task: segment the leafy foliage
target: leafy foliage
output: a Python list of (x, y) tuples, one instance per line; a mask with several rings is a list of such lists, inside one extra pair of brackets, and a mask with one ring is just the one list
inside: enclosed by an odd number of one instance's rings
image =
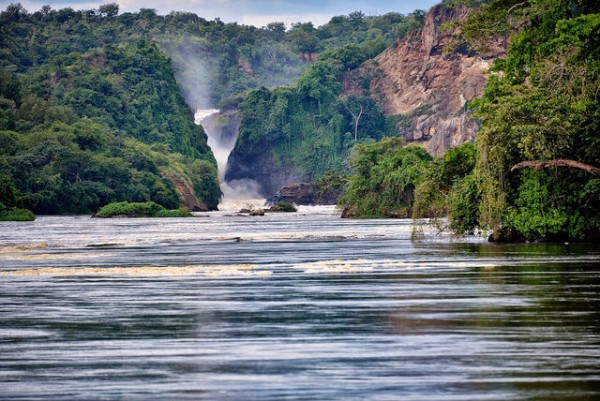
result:
[(192, 215), (187, 208), (182, 208), (175, 210), (168, 210), (161, 206), (153, 202), (149, 201), (150, 202), (121, 202), (111, 203), (101, 208), (94, 216), (100, 218), (123, 217), (192, 217)]
[(114, 4), (102, 4), (97, 10), (74, 10), (70, 8), (55, 10), (47, 6), (31, 14), (18, 4), (9, 5), (0, 17), (2, 28), (0, 47), (7, 53), (0, 63), (13, 64), (20, 73), (29, 68), (44, 64), (46, 60), (60, 55), (67, 56), (72, 52), (85, 53), (92, 48), (133, 44), (141, 40), (155, 42), (171, 56), (180, 77), (190, 62), (196, 64), (193, 73), (205, 76), (203, 80), (206, 85), (204, 96), (208, 95), (210, 99), (192, 99), (192, 103), (204, 103), (205, 107), (215, 105), (239, 93), (262, 86), (273, 87), (293, 83), (310, 64), (311, 55), (349, 43), (369, 43), (368, 48), (381, 51), (397, 37), (419, 25), (424, 15), (423, 10), (407, 15), (393, 13), (377, 16), (366, 16), (360, 12), (334, 17), (329, 23), (317, 28), (311, 23), (294, 23), (288, 31), (282, 22), (272, 22), (261, 28), (224, 22), (217, 19), (210, 21), (191, 13), (174, 11), (164, 17), (152, 9), (143, 9), (136, 13), (119, 13), (119, 5)]
[(355, 174), (350, 176), (348, 189), (340, 200), (340, 204), (346, 209), (346, 217), (408, 217), (412, 215), (415, 190), (422, 180), (424, 173), (433, 159), (424, 149), (413, 146), (405, 146), (399, 138), (386, 138), (376, 143), (357, 145), (354, 149), (350, 162)]
[(482, 125), (477, 139), (478, 155), (474, 176), (481, 195), (478, 199), (479, 217), (471, 223), (495, 230), (502, 228), (519, 232), (529, 239), (545, 239), (558, 237), (580, 239), (588, 232), (600, 230), (600, 216), (597, 209), (590, 208), (590, 202), (597, 202), (600, 198), (595, 178), (581, 171), (556, 167), (545, 171), (530, 170), (510, 171), (511, 166), (525, 160), (533, 161), (566, 158), (593, 165), (600, 164), (600, 144), (598, 139), (599, 105), (598, 99), (600, 67), (599, 50), (600, 16), (596, 1), (543, 0), (535, 2), (493, 1), (482, 5), (478, 13), (464, 26), (467, 37), (480, 37), (483, 23), (511, 33), (510, 42), (505, 59), (497, 61), (494, 68), (497, 74), (491, 76), (482, 99), (475, 104)]
[[(351, 149), (357, 143), (368, 143), (393, 134), (392, 125), (388, 123), (377, 103), (370, 97), (352, 95), (347, 98), (340, 97), (341, 82), (347, 71), (359, 65), (369, 57), (362, 46), (351, 44), (322, 53), (318, 61), (299, 78), (297, 86), (272, 89), (262, 88), (250, 92), (240, 105), (242, 119), (240, 133), (233, 153), (256, 159), (267, 150), (278, 168), (294, 170), (307, 179), (317, 178), (329, 171), (342, 171), (346, 169)], [(251, 176), (243, 178), (256, 178)]]
[[(392, 13), (381, 16), (369, 16), (359, 13), (336, 17), (318, 29), (310, 24), (294, 24), (287, 32), (283, 23), (275, 22), (261, 28), (206, 20), (192, 13), (174, 12), (162, 17), (152, 9), (121, 13), (117, 4), (104, 4), (93, 10), (55, 9), (46, 6), (31, 14), (19, 4), (11, 4), (0, 15), (0, 138), (4, 174), (23, 195), (23, 204), (41, 213), (91, 213), (104, 204), (118, 200), (154, 201), (171, 209), (179, 202), (172, 178), (174, 174), (190, 183), (207, 208), (216, 208), (220, 196), (213, 159), (207, 146), (205, 133), (194, 124), (172, 75), (187, 85), (190, 79), (201, 83), (202, 90), (182, 88), (188, 102), (195, 107), (236, 106), (241, 94), (251, 89), (292, 84), (310, 66), (317, 53), (323, 53), (301, 86), (305, 92), (278, 88), (268, 102), (273, 102), (274, 111), (264, 111), (254, 126), (250, 118), (245, 127), (245, 140), (273, 147), (280, 162), (300, 165), (302, 170), (317, 175), (342, 165), (352, 143), (345, 135), (344, 116), (338, 110), (339, 80), (344, 71), (381, 51), (399, 35), (422, 20), (424, 13), (417, 12), (407, 16)], [(317, 141), (297, 144), (291, 140), (312, 135)], [(250, 97), (246, 105), (247, 115), (259, 97)], [(361, 133), (363, 138), (380, 136), (379, 130), (367, 135), (365, 124)]]
[(3, 211), (17, 207), (19, 204), (19, 200), (20, 196), (19, 191), (15, 188), (14, 184), (10, 178), (5, 174), (0, 171), (0, 211)]
[[(0, 74), (0, 135), (3, 174), (18, 191), (21, 205), (40, 213), (93, 213), (101, 206), (114, 201), (154, 201), (169, 208), (179, 206), (179, 196), (173, 182), (167, 176), (166, 171), (177, 170), (184, 176), (191, 176), (194, 163), (215, 164), (202, 128), (195, 125), (188, 107), (180, 94), (169, 60), (157, 46), (140, 39), (133, 45), (102, 46), (105, 40), (88, 32), (84, 38), (75, 35), (72, 42), (61, 42), (81, 20), (65, 11), (70, 17), (62, 23), (61, 14), (45, 9), (46, 15), (25, 13), (20, 7), (11, 7), (0, 16), (2, 31), (10, 34), (2, 37), (8, 57), (1, 59), (4, 67)], [(195, 181), (219, 187), (215, 169), (197, 169)], [(205, 190), (198, 194), (208, 208), (216, 208), (221, 192)], [(101, 19), (114, 19), (114, 8), (103, 10)], [(54, 41), (43, 40), (43, 32), (55, 34)], [(36, 26), (38, 36), (26, 37), (33, 34), (23, 28)], [(24, 53), (34, 60), (23, 60)], [(87, 48), (84, 52), (74, 51)]]
[[(13, 180), (0, 170), (0, 221), (31, 221), (35, 220), (35, 215), (30, 210), (19, 208), (22, 202), (21, 195), (18, 189), (14, 185)], [(0, 157), (0, 166), (3, 160)], [(0, 145), (0, 151), (2, 148)]]
[(9, 210), (0, 211), (0, 221), (33, 221), (37, 218), (34, 213), (27, 209), (12, 208), (14, 209), (7, 209)]
[(466, 212), (464, 205), (459, 206), (454, 202), (461, 202), (466, 199), (462, 197), (466, 188), (468, 180), (467, 176), (471, 173), (474, 167), (476, 158), (476, 150), (473, 144), (466, 143), (460, 146), (449, 148), (443, 155), (435, 159), (428, 167), (421, 182), (415, 190), (415, 203), (413, 213), (413, 218), (441, 218), (450, 215)]
[(269, 211), (274, 212), (297, 212), (297, 208), (291, 203), (286, 201), (281, 201), (274, 205), (269, 208)]
[[(91, 213), (104, 204), (120, 199), (135, 201), (153, 200), (171, 208), (179, 205), (178, 196), (174, 186), (161, 172), (171, 165), (181, 165), (182, 170), (186, 170), (186, 158), (142, 143), (103, 124), (94, 122), (87, 118), (81, 118), (70, 124), (58, 121), (33, 125), (31, 121), (20, 119), (22, 109), (17, 109), (15, 120), (19, 126), (32, 127), (19, 133), (4, 131), (4, 136), (10, 143), (4, 156), (4, 174), (19, 191), (22, 204), (40, 213)], [(206, 181), (216, 181), (216, 173), (204, 176)], [(218, 201), (219, 194), (212, 193), (213, 204)], [(196, 162), (208, 162), (201, 159)]]

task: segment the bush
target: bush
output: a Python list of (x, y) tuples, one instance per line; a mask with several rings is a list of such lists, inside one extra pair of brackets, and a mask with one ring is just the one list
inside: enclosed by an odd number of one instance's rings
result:
[(448, 149), (443, 156), (437, 158), (428, 166), (423, 175), (423, 179), (416, 188), (413, 215), (414, 219), (433, 219), (431, 222), (437, 225), (441, 222), (436, 220), (445, 216), (449, 217), (450, 229), (457, 234), (468, 233), (473, 231), (477, 224), (478, 210), (476, 202), (478, 201), (476, 184), (471, 174), (474, 167), (476, 156), (476, 149), (472, 143), (466, 143), (460, 146)]
[(179, 209), (171, 210), (164, 209), (158, 212), (153, 216), (151, 217), (191, 217), (193, 216), (189, 209), (186, 207), (180, 207)]
[(289, 202), (283, 201), (276, 204), (269, 209), (269, 211), (282, 212), (297, 212), (297, 208), (292, 204)]
[(192, 216), (188, 208), (182, 208), (175, 210), (168, 210), (161, 206), (153, 202), (149, 201), (150, 202), (117, 202), (109, 204), (101, 208), (95, 216), (96, 217), (104, 218), (117, 217), (188, 217)]
[(21, 209), (15, 208), (13, 209), (7, 210), (0, 212), (0, 221), (34, 221), (36, 217), (34, 213), (27, 209)]
[(403, 141), (397, 138), (387, 138), (372, 144), (360, 144), (355, 146), (350, 162), (355, 174), (350, 176), (348, 188), (339, 201), (339, 205), (345, 209), (344, 217), (375, 218), (383, 217), (406, 218), (412, 215), (415, 188), (420, 184), (427, 168), (431, 163), (432, 158), (424, 149), (413, 146), (405, 147)]
[(337, 171), (331, 170), (326, 173), (314, 181), (315, 203), (318, 204), (336, 204), (338, 199), (348, 187), (348, 179), (346, 175)]

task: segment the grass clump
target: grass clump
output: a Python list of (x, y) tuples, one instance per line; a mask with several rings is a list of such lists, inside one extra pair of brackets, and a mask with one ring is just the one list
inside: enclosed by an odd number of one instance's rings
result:
[(119, 217), (191, 217), (192, 215), (189, 209), (183, 207), (175, 210), (168, 210), (152, 201), (146, 202), (117, 202), (109, 204), (101, 208), (95, 216), (96, 217), (104, 218)]
[(158, 212), (153, 216), (151, 217), (191, 217), (193, 216), (189, 209), (186, 207), (181, 207), (178, 209), (170, 210), (164, 209)]
[(25, 209), (14, 208), (6, 210), (0, 212), (0, 221), (33, 221), (37, 218), (31, 210)]

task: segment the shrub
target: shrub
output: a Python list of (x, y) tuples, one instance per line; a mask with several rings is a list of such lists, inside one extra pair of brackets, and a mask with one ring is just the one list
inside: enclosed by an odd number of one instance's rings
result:
[(152, 217), (191, 217), (193, 216), (189, 209), (186, 207), (180, 207), (179, 209), (171, 210), (164, 209), (160, 211), (159, 211)]
[(34, 221), (36, 217), (34, 213), (27, 209), (21, 209), (15, 208), (13, 209), (7, 210), (0, 212), (0, 221)]
[(117, 202), (109, 204), (101, 208), (95, 216), (96, 217), (104, 218), (117, 217), (191, 217), (192, 215), (188, 209), (184, 207), (174, 210), (168, 210), (161, 206), (153, 202), (149, 201), (150, 202)]
[(284, 212), (297, 212), (297, 208), (292, 204), (289, 202), (283, 201), (276, 204), (269, 209), (269, 211)]
[(372, 144), (360, 144), (355, 146), (350, 162), (355, 174), (350, 176), (348, 188), (339, 201), (339, 205), (345, 209), (344, 217), (368, 218), (385, 217), (406, 218), (411, 216), (415, 189), (420, 183), (428, 166), (433, 158), (424, 149), (413, 146), (404, 146), (404, 142), (397, 138), (387, 138)]

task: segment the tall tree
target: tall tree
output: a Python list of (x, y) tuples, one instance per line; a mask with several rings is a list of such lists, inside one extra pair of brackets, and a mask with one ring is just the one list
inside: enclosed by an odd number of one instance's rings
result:
[(522, 162), (546, 162), (558, 159), (571, 159), (576, 162), (596, 166), (600, 164), (600, 111), (599, 104), (600, 82), (600, 7), (596, 0), (493, 0), (482, 4), (464, 25), (464, 37), (472, 44), (480, 45), (492, 35), (509, 35), (509, 44), (505, 58), (496, 61), (482, 99), (476, 102), (476, 116), (483, 121), (477, 139), (478, 157), (475, 173), (481, 195), (479, 225), (495, 230), (518, 232), (529, 239), (564, 238), (581, 238), (600, 229), (600, 214), (594, 204), (600, 204), (600, 179), (581, 170), (560, 167), (554, 162), (546, 169), (510, 169)]

